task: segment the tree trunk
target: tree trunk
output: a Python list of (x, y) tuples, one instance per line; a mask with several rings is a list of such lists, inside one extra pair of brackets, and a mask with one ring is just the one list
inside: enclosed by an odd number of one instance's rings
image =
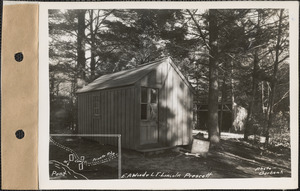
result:
[(71, 99), (74, 98), (74, 101), (72, 101), (72, 109), (73, 119), (72, 123), (73, 129), (77, 134), (78, 129), (77, 120), (77, 101), (76, 92), (79, 87), (79, 83), (78, 83), (80, 80), (85, 81), (86, 76), (85, 71), (86, 60), (85, 55), (85, 14), (86, 10), (78, 10), (77, 15), (78, 20), (77, 31), (78, 31), (77, 38), (77, 67), (76, 65), (77, 70), (76, 74), (74, 77), (74, 86), (71, 91), (72, 91), (72, 95), (73, 94)]
[(258, 57), (258, 51), (256, 48), (254, 56), (254, 65), (252, 75), (252, 87), (251, 100), (248, 107), (248, 112), (246, 120), (244, 135), (244, 139), (247, 140), (248, 140), (248, 136), (249, 136), (251, 132), (250, 129), (252, 124), (250, 124), (250, 121), (252, 121), (253, 109), (256, 95), (258, 82), (257, 83), (256, 74), (259, 66), (258, 65), (259, 62)]
[(218, 122), (218, 91), (219, 87), (218, 80), (218, 42), (217, 44), (218, 36), (218, 31), (217, 20), (216, 13), (217, 15), (217, 10), (211, 9), (209, 11), (209, 45), (210, 49), (209, 68), (209, 88), (208, 109), (208, 118), (209, 138), (212, 145), (217, 144), (219, 143), (220, 139), (219, 129)]
[(256, 47), (259, 43), (260, 31), (260, 11), (258, 10), (257, 22), (256, 29), (257, 27), (256, 37), (254, 45), (255, 49), (254, 56), (253, 64), (254, 64), (253, 68), (252, 77), (252, 86), (251, 101), (249, 102), (247, 118), (246, 117), (246, 121), (244, 135), (244, 139), (247, 140), (248, 140), (248, 136), (250, 135), (251, 131), (252, 124), (249, 123), (252, 121), (253, 110), (256, 94), (258, 85), (258, 81), (256, 77), (257, 71), (258, 73), (259, 65), (258, 48)]
[(90, 66), (91, 76), (91, 80), (94, 80), (95, 78), (95, 64), (96, 66), (95, 57), (96, 48), (95, 43), (95, 35), (96, 31), (94, 31), (93, 26), (93, 10), (90, 10), (90, 27), (91, 43), (91, 61)]
[(86, 62), (85, 53), (85, 15), (86, 10), (78, 10), (77, 16), (78, 20), (77, 31), (78, 29), (77, 42), (77, 70), (78, 76), (76, 77), (82, 80), (85, 80), (86, 77), (85, 72), (85, 66)]
[[(224, 72), (223, 77), (222, 91), (221, 104), (220, 119), (220, 128), (219, 126), (220, 134), (221, 137), (221, 133), (223, 128), (223, 115), (224, 117), (223, 113), (224, 111), (222, 110), (224, 110), (223, 106), (227, 96), (226, 93), (226, 72)], [(225, 64), (225, 68), (227, 68), (226, 66), (226, 62)]]
[(269, 102), (269, 108), (270, 106), (269, 112), (268, 123), (267, 128), (265, 133), (266, 137), (266, 141), (265, 144), (266, 148), (268, 146), (269, 138), (269, 130), (272, 125), (273, 109), (275, 95), (277, 82), (277, 76), (279, 61), (279, 53), (281, 37), (283, 11), (285, 10), (281, 9), (280, 12), (278, 28), (278, 33), (276, 45), (275, 50), (275, 54), (274, 69), (271, 84), (271, 90)]
[[(266, 110), (265, 117), (266, 121), (268, 121), (268, 117), (270, 116), (268, 116), (270, 109), (269, 101), (268, 99), (267, 106), (267, 112)], [(270, 84), (271, 83), (267, 82), (267, 97), (269, 100), (270, 96)]]
[(265, 100), (264, 95), (264, 90), (265, 92), (264, 87), (264, 81), (261, 81), (261, 107), (263, 115), (265, 114), (265, 111), (264, 98)]
[(237, 114), (236, 113), (236, 107), (234, 93), (234, 87), (233, 72), (233, 61), (231, 61), (231, 65), (230, 68), (231, 66), (230, 81), (231, 95), (232, 113), (231, 117), (232, 121), (231, 120), (232, 127), (230, 128), (234, 129), (235, 132), (237, 130), (235, 125), (234, 124), (235, 119)]
[(78, 88), (77, 87), (77, 81), (76, 79), (72, 82), (71, 89), (71, 93), (70, 100), (69, 100), (71, 104), (69, 105), (71, 105), (70, 112), (72, 115), (71, 114), (71, 119), (70, 123), (72, 131), (76, 133), (78, 133), (77, 122), (78, 122), (77, 120), (78, 118), (77, 114), (78, 116), (77, 107), (77, 101), (76, 92)]

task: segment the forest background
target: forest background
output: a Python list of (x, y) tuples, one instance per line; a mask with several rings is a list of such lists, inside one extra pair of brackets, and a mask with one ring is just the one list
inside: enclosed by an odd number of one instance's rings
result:
[[(89, 10), (49, 10), (49, 31), (50, 113), (50, 132), (61, 131), (68, 129), (77, 130), (77, 102), (76, 91), (102, 75), (133, 68), (169, 55), (195, 89), (194, 101), (195, 105), (194, 113), (198, 112), (196, 105), (204, 101), (208, 103), (208, 121), (207, 126), (211, 143), (215, 144), (219, 143), (222, 126), (222, 113), (218, 112), (220, 103), (230, 100), (233, 106), (245, 108), (244, 126), (241, 130), (246, 141), (251, 134), (256, 134), (266, 137), (265, 147), (271, 144), (290, 146), (289, 53), (289, 19), (287, 10), (281, 9), (229, 9), (189, 10), (164, 10), (156, 9), (124, 10), (120, 9), (108, 10)], [(194, 128), (198, 128), (195, 116)]]

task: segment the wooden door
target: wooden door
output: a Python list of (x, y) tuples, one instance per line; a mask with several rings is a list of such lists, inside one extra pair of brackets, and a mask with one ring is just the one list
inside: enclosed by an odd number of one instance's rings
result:
[(159, 104), (158, 95), (158, 89), (154, 88), (141, 87), (141, 115), (140, 136), (140, 141), (141, 145), (148, 144), (157, 143), (158, 141), (158, 102)]

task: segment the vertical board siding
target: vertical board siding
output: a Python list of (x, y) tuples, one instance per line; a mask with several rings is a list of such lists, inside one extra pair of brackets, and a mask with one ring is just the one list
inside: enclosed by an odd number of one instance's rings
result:
[[(94, 92), (92, 95), (91, 93), (90, 100), (90, 104), (91, 110), (89, 110), (90, 114), (89, 117), (90, 115), (91, 121), (90, 130), (92, 134), (95, 134), (94, 130), (95, 122), (93, 114), (93, 97), (95, 94)], [(90, 138), (93, 140), (95, 140), (95, 138), (93, 137)]]
[(176, 141), (177, 139), (176, 144), (178, 145), (182, 145), (181, 137), (181, 133), (180, 129), (182, 128), (181, 123), (181, 115), (182, 105), (181, 100), (184, 99), (180, 93), (181, 93), (181, 91), (180, 84), (181, 80), (179, 80), (178, 75), (177, 76), (175, 71), (174, 74), (174, 75), (176, 87), (176, 96), (175, 94), (176, 100), (176, 118), (175, 116), (176, 122)]
[[(93, 134), (97, 134), (98, 122), (98, 117), (96, 116), (94, 116), (94, 110), (93, 112), (94, 108), (93, 110), (94, 104), (95, 104), (93, 100), (94, 100), (94, 96), (98, 96), (99, 93), (98, 92), (94, 92), (93, 96), (91, 97), (92, 103), (91, 101), (92, 108), (91, 113), (92, 111), (92, 130)], [(93, 140), (96, 141), (97, 141), (97, 138), (99, 137), (93, 137)]]
[(90, 120), (89, 111), (91, 109), (89, 105), (89, 95), (85, 95), (86, 103), (85, 105), (86, 109), (85, 107), (86, 111), (85, 109), (86, 118), (84, 132), (82, 133), (86, 134), (90, 131), (89, 128), (90, 128), (89, 124)]
[(133, 115), (134, 125), (134, 132), (135, 132), (134, 136), (135, 141), (134, 142), (135, 148), (140, 145), (140, 132), (141, 114), (141, 108), (140, 103), (141, 91), (140, 86), (136, 86), (138, 85), (134, 86), (133, 91), (135, 95), (134, 104), (135, 102)]
[(130, 104), (131, 102), (130, 108), (130, 112), (131, 110), (129, 117), (130, 121), (129, 122), (129, 136), (131, 139), (129, 141), (129, 143), (130, 147), (134, 147), (134, 141), (132, 139), (134, 137), (134, 133), (135, 129), (134, 131), (135, 117), (134, 119), (135, 114), (134, 109), (135, 111), (135, 106), (136, 106), (134, 102), (135, 102), (134, 97), (135, 92), (134, 89), (131, 89), (130, 92)]
[[(118, 108), (117, 107), (118, 111), (118, 121), (117, 119), (118, 123), (117, 130), (116, 134), (121, 134), (122, 122), (123, 115), (122, 114), (122, 109), (124, 106), (122, 104), (122, 91), (124, 90), (119, 90), (118, 93), (118, 106), (117, 104)], [(114, 140), (114, 144), (118, 145), (116, 144), (118, 144), (118, 140), (116, 137)]]
[(159, 141), (162, 145), (166, 145), (167, 144), (166, 137), (166, 124), (167, 126), (166, 115), (167, 108), (166, 105), (166, 76), (167, 76), (165, 71), (167, 71), (167, 65), (165, 64), (163, 64), (159, 66), (158, 70), (160, 74), (159, 77), (161, 78), (161, 82), (162, 86), (160, 90), (159, 91), (159, 110), (158, 108), (159, 116)]
[(188, 113), (190, 117), (188, 118), (190, 119), (188, 125), (190, 126), (189, 131), (190, 129), (189, 136), (190, 141), (192, 137), (192, 124), (193, 120), (192, 122), (193, 116), (193, 96), (192, 92), (189, 92), (190, 96), (189, 98), (190, 98), (189, 100), (190, 104), (189, 113)]
[[(118, 104), (119, 92), (120, 91), (116, 90), (114, 92), (114, 115), (113, 119), (114, 121), (113, 134), (118, 134), (118, 130), (119, 116), (119, 107), (118, 109), (119, 105)], [(112, 137), (111, 139), (111, 143), (112, 145), (116, 145), (115, 138)]]
[[(110, 130), (109, 128), (108, 133), (114, 134), (115, 122), (114, 104), (115, 100), (114, 98), (115, 98), (114, 94), (114, 90), (112, 90), (111, 93), (110, 111), (110, 115), (109, 113), (111, 123)], [(109, 139), (108, 143), (111, 144), (112, 144), (112, 138), (107, 138)]]
[(178, 135), (178, 123), (177, 125), (178, 114), (177, 101), (178, 103), (177, 97), (177, 93), (178, 85), (176, 79), (175, 73), (173, 69), (172, 72), (172, 86), (173, 90), (172, 99), (173, 104), (172, 105), (172, 110), (174, 114), (174, 117), (172, 119), (172, 127), (171, 125), (172, 133), (172, 145), (177, 145), (178, 138), (177, 133)]
[(85, 115), (84, 124), (83, 133), (86, 134), (88, 127), (88, 121), (89, 123), (88, 116), (88, 111), (89, 107), (88, 102), (88, 96), (86, 93), (84, 96), (84, 105), (85, 109), (83, 114)]
[(88, 108), (89, 110), (88, 102), (88, 95), (86, 94), (82, 95), (84, 96), (84, 102), (83, 100), (84, 108), (85, 108), (84, 111), (83, 116), (84, 114), (84, 123), (83, 134), (86, 134), (88, 126), (88, 120), (89, 122), (88, 117)]
[[(82, 121), (83, 123), (82, 117), (80, 112), (78, 112), (77, 115), (78, 123), (78, 127), (77, 127), (78, 129), (78, 133), (80, 134), (82, 130), (81, 128), (78, 128), (84, 126), (82, 124)], [(82, 98), (83, 97), (78, 96), (77, 100), (78, 100), (77, 104), (78, 102), (78, 108), (82, 108), (82, 102), (81, 104)]]
[(81, 104), (77, 107), (82, 109), (79, 110), (78, 108), (78, 124), (79, 124), (78, 128), (78, 132), (81, 134), (85, 133), (84, 132), (85, 126), (86, 119), (85, 121), (86, 114), (85, 109), (85, 104), (86, 106), (85, 101), (86, 99), (84, 94), (81, 95), (80, 96), (79, 94), (78, 99)]
[[(99, 134), (101, 130), (100, 128), (101, 126), (101, 116), (102, 118), (101, 107), (102, 107), (101, 104), (101, 93), (103, 92), (97, 92), (96, 96), (99, 96), (99, 108), (100, 106), (99, 111), (99, 113), (100, 115), (96, 117), (95, 116), (96, 123), (95, 130), (94, 128), (95, 133)], [(101, 141), (101, 137), (96, 137), (96, 141), (99, 141), (97, 142)]]
[(83, 110), (78, 109), (78, 110), (81, 114), (83, 122), (81, 124), (84, 126), (80, 127), (78, 127), (82, 129), (81, 133), (84, 134), (85, 134), (87, 126), (87, 106), (88, 108), (86, 101), (87, 103), (87, 95), (85, 94), (83, 94), (81, 95), (82, 99), (82, 104)]
[[(97, 116), (95, 117), (94, 118), (96, 125), (94, 126), (94, 130), (95, 134), (98, 134), (100, 131), (100, 116)], [(100, 97), (98, 98), (99, 100), (99, 104), (100, 108), (98, 109), (102, 110), (100, 109), (101, 107), (101, 92), (95, 92), (95, 96), (96, 96)], [(99, 137), (95, 137), (95, 140), (98, 141), (99, 141)], [(99, 110), (100, 115), (101, 115), (100, 111)]]
[(187, 112), (186, 116), (187, 114), (186, 120), (187, 118), (187, 126), (190, 128), (187, 128), (187, 138), (189, 143), (190, 141), (190, 139), (192, 131), (191, 128), (192, 130), (192, 126), (190, 118), (190, 113), (192, 113), (191, 108), (192, 104), (191, 103), (191, 99), (190, 95), (191, 97), (191, 92), (189, 91), (187, 91), (187, 95), (189, 96), (189, 99), (187, 99)]
[[(102, 90), (101, 95), (100, 105), (101, 115), (99, 131), (100, 134), (104, 134), (105, 118), (105, 93), (107, 92), (103, 91)], [(104, 144), (104, 142), (103, 137), (100, 137), (100, 141), (101, 139), (100, 143), (103, 144)]]
[[(121, 134), (122, 116), (123, 118), (122, 113), (122, 106), (123, 108), (122, 101), (122, 90), (118, 90), (117, 93), (118, 94), (117, 99), (118, 100), (117, 103), (117, 108), (116, 108), (118, 113), (117, 126), (116, 133), (114, 134)], [(117, 145), (117, 138), (114, 139), (114, 144)]]
[(135, 140), (134, 131), (134, 105), (135, 107), (134, 100), (135, 102), (134, 98), (135, 100), (134, 96), (134, 92), (133, 89), (130, 89), (130, 99), (131, 97), (130, 101), (131, 105), (130, 103), (130, 122), (129, 131), (130, 143), (130, 147), (133, 148), (134, 146), (134, 138)]
[(81, 134), (83, 133), (84, 127), (83, 129), (84, 125), (84, 121), (85, 123), (84, 116), (84, 95), (80, 96), (78, 96), (78, 108), (82, 108), (82, 110), (80, 111), (78, 111), (78, 133)]
[(172, 118), (174, 114), (171, 112), (173, 112), (172, 107), (172, 75), (171, 71), (173, 70), (168, 69), (172, 66), (168, 65), (167, 66), (168, 75), (167, 82), (166, 90), (167, 102), (167, 135), (167, 141), (168, 145), (172, 145), (172, 132), (171, 128)]
[[(84, 111), (79, 111), (78, 109), (78, 133), (81, 134), (82, 134), (84, 129), (83, 130), (84, 124), (84, 117), (82, 112)], [(78, 96), (78, 108), (82, 108), (80, 109), (84, 110), (84, 106), (83, 102), (84, 100), (84, 96), (82, 95), (80, 96)]]
[(122, 90), (121, 101), (121, 117), (122, 115), (121, 122), (121, 128), (120, 132), (121, 136), (121, 144), (124, 145), (125, 145), (125, 143), (123, 139), (122, 138), (122, 137), (125, 133), (125, 129), (126, 125), (125, 118), (126, 109), (125, 100), (126, 99), (125, 94), (126, 90)]
[(90, 123), (91, 119), (90, 112), (89, 112), (91, 109), (89, 101), (90, 101), (89, 96), (90, 98), (90, 94), (88, 94), (86, 95), (87, 101), (87, 109), (86, 111), (87, 115), (87, 119), (86, 123), (85, 132), (83, 133), (88, 134), (88, 132), (91, 132), (91, 127)]
[[(109, 121), (108, 110), (109, 100), (108, 102), (109, 97), (108, 92), (109, 91), (105, 90), (105, 104), (104, 108), (105, 106), (105, 110), (104, 117), (105, 115), (104, 120), (105, 120), (103, 128), (103, 134), (107, 134), (107, 130), (109, 126), (109, 122), (107, 121)], [(106, 139), (107, 138), (103, 137), (103, 143), (106, 143)]]
[(165, 136), (159, 136), (163, 139), (162, 143), (166, 145), (172, 146), (179, 145), (185, 145), (189, 143), (191, 137), (191, 133), (192, 123), (190, 116), (192, 115), (191, 103), (192, 97), (191, 99), (192, 93), (188, 86), (183, 82), (181, 78), (178, 74), (170, 64), (165, 64), (161, 71), (165, 73), (161, 75), (167, 77), (165, 84), (161, 87), (163, 88), (161, 98), (165, 97), (164, 101), (160, 100), (161, 107), (159, 108), (164, 108), (166, 114), (160, 113), (160, 117), (166, 118), (159, 121), (166, 121), (165, 133), (162, 129), (160, 132), (164, 132)]
[(167, 136), (168, 130), (168, 112), (169, 108), (167, 103), (168, 99), (168, 82), (167, 84), (168, 79), (169, 71), (168, 73), (169, 68), (167, 64), (163, 64), (165, 65), (162, 65), (162, 69), (161, 70), (164, 81), (162, 82), (164, 83), (163, 86), (164, 97), (163, 108), (164, 106), (164, 111), (163, 115), (164, 119), (163, 118), (164, 128), (162, 132), (163, 134), (163, 143), (164, 145), (168, 145), (168, 140)]
[(188, 105), (187, 110), (187, 119), (186, 117), (187, 121), (187, 126), (191, 128), (187, 128), (187, 137), (190, 142), (190, 136), (192, 132), (191, 130), (192, 128), (191, 119), (190, 121), (190, 116), (189, 112), (192, 113), (191, 110), (191, 105), (192, 107), (191, 102), (191, 97), (190, 99), (191, 94), (188, 90), (187, 94), (189, 97), (189, 99), (187, 101), (187, 107)]
[[(100, 104), (100, 114), (99, 125), (97, 131), (99, 134), (103, 134), (103, 122), (104, 122), (103, 118), (104, 114), (104, 100), (103, 95), (104, 97), (104, 92), (102, 92), (104, 91), (100, 92), (99, 100)], [(101, 143), (103, 143), (103, 141), (102, 137), (99, 137), (97, 140)]]
[(184, 98), (183, 92), (184, 92), (181, 79), (178, 79), (177, 77), (177, 83), (178, 81), (179, 88), (177, 88), (177, 100), (178, 98), (177, 105), (177, 116), (178, 134), (178, 138), (177, 145), (182, 145), (183, 143), (183, 130), (182, 132), (183, 125), (183, 121), (182, 114), (184, 110), (185, 107), (184, 102), (183, 100), (187, 98), (185, 96)]
[[(78, 127), (77, 126), (78, 130), (79, 135), (80, 134), (82, 130), (82, 128), (78, 128), (84, 126), (82, 124), (83, 121), (82, 116), (80, 112), (78, 112), (77, 115), (78, 119), (77, 117), (78, 121)], [(78, 98), (78, 108), (82, 108), (82, 97), (80, 96), (78, 96), (77, 100)]]
[[(163, 63), (157, 68), (155, 76), (152, 71), (148, 74), (156, 77), (156, 83), (153, 82), (151, 76), (147, 76), (133, 86), (110, 89), (78, 94), (78, 132), (82, 134), (91, 134), (95, 133), (104, 134), (121, 134), (121, 143), (123, 148), (136, 149), (140, 143), (140, 125), (141, 121), (140, 91), (140, 85), (152, 87), (156, 86), (160, 88), (158, 97), (159, 101), (158, 108), (159, 115), (158, 140), (161, 145), (170, 146), (190, 144), (192, 131), (192, 103), (193, 95), (190, 89), (182, 80), (178, 74), (171, 65), (167, 63)], [(100, 117), (93, 116), (93, 95), (99, 96), (100, 106)], [(95, 139), (102, 144), (106, 144), (117, 145), (118, 137), (112, 138), (103, 137)]]
[[(162, 130), (163, 132), (163, 117), (164, 119), (163, 115), (164, 111), (163, 113), (163, 101), (164, 103), (163, 94), (163, 88), (162, 88), (158, 90), (158, 97), (159, 101), (158, 108), (158, 125), (159, 123), (158, 132), (158, 141), (162, 144), (164, 144), (162, 134), (163, 136)], [(157, 71), (159, 75), (157, 75), (157, 78), (160, 78), (160, 81), (162, 85), (162, 75), (161, 73), (162, 69), (162, 65), (160, 65), (157, 69)], [(159, 82), (159, 80), (156, 81)]]
[[(119, 99), (120, 95), (120, 91), (118, 90), (116, 90), (115, 93), (115, 97), (114, 112), (116, 116), (115, 115), (114, 121), (115, 119), (114, 134), (119, 134), (118, 130), (119, 128), (120, 116), (119, 112), (120, 110)], [(112, 145), (117, 145), (116, 138), (112, 138)]]
[(125, 118), (126, 123), (125, 124), (125, 133), (121, 139), (123, 140), (124, 144), (125, 147), (129, 147), (129, 139), (130, 141), (129, 132), (129, 122), (130, 118), (129, 120), (130, 106), (130, 91), (127, 89), (125, 93), (125, 103), (126, 101), (125, 105), (126, 109)]
[[(121, 134), (121, 141), (122, 147), (127, 148), (134, 148), (136, 143), (135, 140), (137, 140), (135, 127), (137, 122), (136, 117), (138, 110), (134, 107), (138, 107), (137, 100), (136, 92), (134, 87), (128, 87), (126, 88), (121, 88), (117, 89), (105, 90), (81, 94), (78, 95), (78, 105), (79, 109), (78, 112), (79, 128), (78, 132), (82, 134)], [(118, 145), (118, 137), (92, 137), (88, 139), (94, 140), (102, 144)], [(100, 108), (100, 115), (97, 117), (93, 115), (93, 96), (99, 96)]]
[(184, 85), (184, 90), (183, 95), (184, 93), (185, 99), (183, 101), (184, 105), (184, 109), (182, 113), (182, 120), (183, 118), (182, 124), (183, 124), (182, 128), (183, 144), (184, 145), (188, 144), (189, 141), (187, 135), (188, 137), (187, 128), (188, 128), (187, 121), (187, 113), (189, 112), (189, 108), (187, 104), (187, 102), (189, 98), (188, 92), (188, 88), (185, 86)]
[[(106, 112), (107, 126), (103, 128), (105, 129), (104, 133), (107, 134), (109, 133), (109, 130), (111, 126), (111, 116), (110, 112), (111, 92), (109, 91), (106, 92), (107, 96), (107, 105)], [(107, 137), (104, 138), (105, 143), (110, 143), (107, 141), (109, 141)]]
[[(117, 109), (118, 105), (118, 91), (116, 90), (114, 91), (112, 92), (114, 92), (113, 107), (113, 123), (112, 134), (117, 134), (118, 122), (118, 107)], [(116, 144), (114, 142), (114, 138), (111, 138), (111, 143), (112, 145)]]
[(88, 123), (89, 121), (88, 128), (89, 132), (92, 132), (93, 131), (92, 126), (92, 116), (93, 118), (92, 109), (92, 105), (93, 107), (92, 101), (92, 97), (93, 99), (92, 94), (88, 96), (89, 98), (89, 106), (88, 115), (89, 119)]
[(124, 139), (123, 141), (122, 136), (125, 132), (125, 127), (126, 123), (125, 118), (126, 109), (125, 100), (126, 99), (125, 94), (126, 90), (122, 90), (121, 101), (122, 99), (122, 104), (121, 113), (122, 117), (121, 126), (121, 133), (120, 131), (121, 137), (121, 144), (125, 143), (124, 142)]
[(82, 111), (84, 108), (83, 109), (84, 103), (83, 105), (84, 97), (81, 95), (82, 96), (78, 96), (78, 108), (81, 108), (81, 110), (80, 112), (78, 109), (78, 128), (77, 126), (78, 130), (78, 133), (81, 134), (82, 134), (84, 125), (84, 120), (83, 111)]

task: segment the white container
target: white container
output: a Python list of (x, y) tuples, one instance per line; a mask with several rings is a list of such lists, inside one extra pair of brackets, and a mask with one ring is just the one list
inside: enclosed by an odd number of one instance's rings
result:
[(191, 153), (198, 154), (204, 154), (208, 153), (210, 144), (210, 142), (205, 140), (195, 139), (194, 138), (192, 146)]

